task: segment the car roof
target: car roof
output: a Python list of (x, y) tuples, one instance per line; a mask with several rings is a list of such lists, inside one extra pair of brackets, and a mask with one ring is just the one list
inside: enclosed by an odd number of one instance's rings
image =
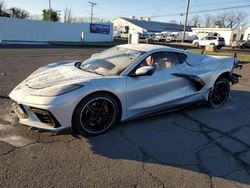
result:
[(146, 44), (125, 44), (121, 45), (118, 45), (118, 47), (121, 47), (126, 48), (132, 50), (140, 51), (144, 52), (156, 50), (167, 50), (175, 52), (183, 52), (183, 50), (170, 47), (162, 45)]

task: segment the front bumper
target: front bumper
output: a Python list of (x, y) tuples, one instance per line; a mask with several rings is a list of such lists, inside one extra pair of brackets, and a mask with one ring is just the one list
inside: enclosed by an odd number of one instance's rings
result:
[(13, 103), (12, 106), (12, 111), (18, 116), (19, 120), (20, 123), (26, 125), (38, 128), (43, 129), (54, 131), (58, 131), (62, 129), (64, 129), (59, 122), (51, 112), (47, 110), (35, 108), (33, 107), (15, 103)]
[(67, 128), (71, 128), (72, 124), (72, 118), (74, 110), (79, 101), (78, 102), (79, 97), (73, 92), (63, 95), (55, 97), (49, 97), (33, 96), (14, 89), (9, 95), (11, 99), (16, 103), (13, 105), (12, 109), (18, 117), (20, 123), (29, 126), (52, 131), (59, 131)]

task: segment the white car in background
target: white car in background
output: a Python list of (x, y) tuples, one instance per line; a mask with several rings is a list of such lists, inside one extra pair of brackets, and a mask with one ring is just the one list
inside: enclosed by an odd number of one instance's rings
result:
[(168, 35), (167, 33), (159, 33), (155, 35), (154, 40), (154, 41), (161, 42), (165, 42)]
[(192, 44), (197, 47), (202, 46), (212, 45), (217, 47), (219, 49), (223, 47), (225, 47), (225, 41), (223, 37), (217, 37), (211, 36), (213, 37), (205, 37), (201, 39), (194, 40)]

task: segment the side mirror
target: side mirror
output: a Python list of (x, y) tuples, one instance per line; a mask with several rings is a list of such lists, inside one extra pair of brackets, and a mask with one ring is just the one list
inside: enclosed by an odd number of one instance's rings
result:
[(155, 69), (153, 68), (155, 67), (149, 66), (145, 66), (138, 68), (135, 73), (135, 76), (148, 76), (152, 75)]
[(95, 53), (91, 55), (91, 59), (92, 58), (98, 55), (100, 53)]

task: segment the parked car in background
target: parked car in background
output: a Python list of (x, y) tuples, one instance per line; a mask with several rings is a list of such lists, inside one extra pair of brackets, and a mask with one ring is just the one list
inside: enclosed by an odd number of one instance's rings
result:
[(128, 33), (121, 33), (121, 36), (120, 37), (124, 39), (128, 39)]
[(234, 41), (231, 45), (232, 48), (250, 48), (250, 40), (246, 40), (248, 41)]
[(155, 35), (154, 40), (154, 41), (161, 42), (165, 42), (168, 35), (167, 33), (159, 33)]
[(242, 44), (243, 49), (244, 48), (250, 48), (250, 40), (248, 40), (246, 41)]
[[(185, 32), (175, 32), (171, 33), (166, 39), (166, 42), (177, 42), (182, 41), (184, 33)], [(195, 33), (191, 32), (187, 32), (185, 33), (185, 37), (184, 41), (187, 42), (191, 42), (196, 39), (197, 39), (197, 35)]]
[(219, 49), (223, 47), (225, 47), (225, 39), (222, 37), (216, 37), (212, 36), (214, 37), (205, 37), (201, 39), (198, 39), (193, 41), (193, 45), (197, 47), (202, 46), (213, 45), (217, 47)]
[(121, 38), (121, 32), (117, 31), (114, 31), (113, 34), (113, 38)]

